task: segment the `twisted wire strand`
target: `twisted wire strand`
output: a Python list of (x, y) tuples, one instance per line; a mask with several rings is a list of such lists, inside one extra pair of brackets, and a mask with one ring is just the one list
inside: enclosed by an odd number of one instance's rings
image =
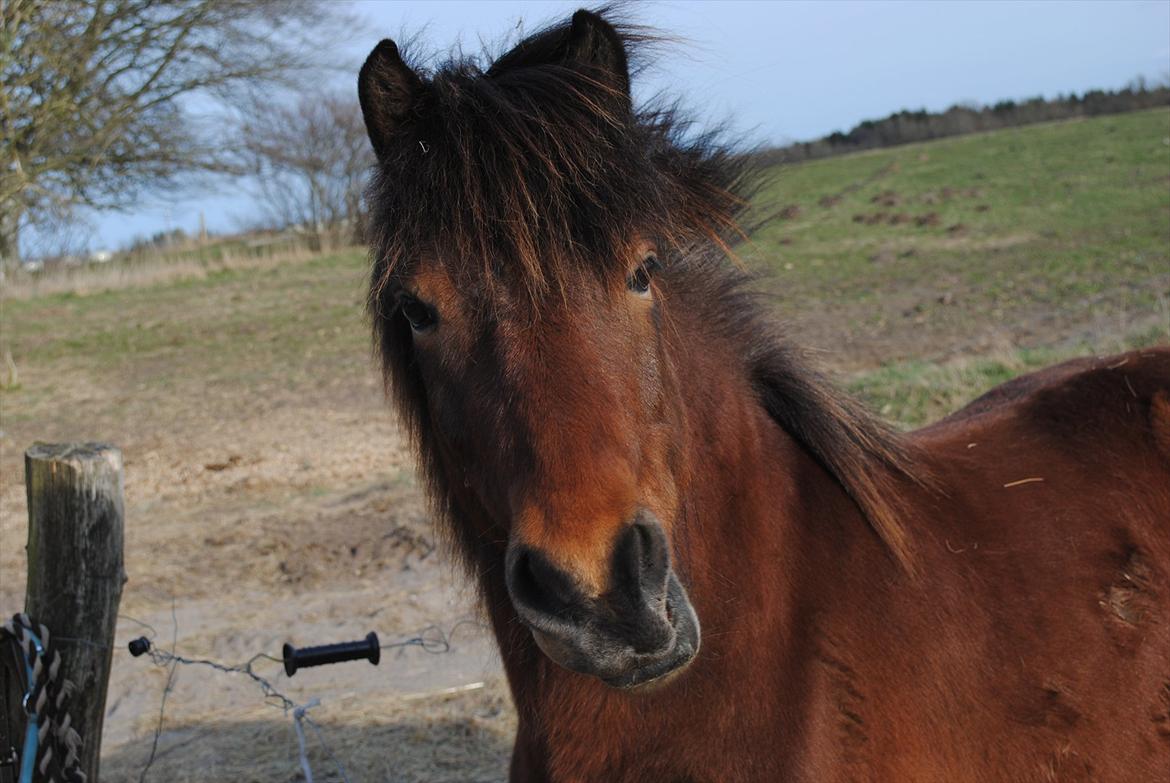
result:
[[(180, 665), (203, 667), (222, 673), (243, 675), (259, 687), (264, 701), (292, 716), (298, 743), (299, 762), (307, 783), (314, 782), (303, 725), (307, 724), (312, 730), (320, 746), (337, 769), (342, 781), (350, 783), (345, 767), (325, 738), (321, 726), (308, 715), (308, 710), (319, 705), (320, 701), (315, 697), (304, 704), (299, 704), (281, 692), (265, 677), (257, 672), (254, 667), (260, 660), (282, 664), (284, 659), (263, 652), (254, 655), (242, 664), (232, 665), (205, 658), (191, 658), (174, 653), (174, 643), (170, 651), (158, 649), (151, 645), (146, 652), (153, 664), (170, 670), (160, 705), (159, 721), (154, 734), (152, 752), (139, 777), (140, 783), (144, 782), (152, 765), (162, 729), (166, 698), (172, 688), (175, 669)], [(381, 650), (401, 650), (411, 647), (417, 647), (430, 654), (442, 654), (451, 651), (451, 638), (462, 625), (480, 626), (476, 621), (462, 619), (446, 631), (438, 625), (427, 626), (411, 637), (379, 645)]]

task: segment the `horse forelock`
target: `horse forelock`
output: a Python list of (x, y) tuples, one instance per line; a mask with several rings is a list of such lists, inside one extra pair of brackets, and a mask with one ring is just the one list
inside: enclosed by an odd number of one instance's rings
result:
[[(502, 286), (536, 301), (566, 290), (583, 274), (620, 277), (634, 233), (659, 243), (663, 254), (700, 242), (729, 243), (739, 232), (737, 219), (747, 203), (745, 156), (737, 155), (714, 134), (694, 134), (677, 107), (659, 104), (632, 111), (629, 97), (586, 68), (554, 64), (529, 65), (515, 55), (546, 34), (546, 30), (529, 37), (487, 67), (474, 57), (454, 57), (426, 74), (418, 106), (395, 130), (366, 193), (373, 217), (374, 296), (408, 273), (423, 253), (444, 266), (458, 283), (480, 291)], [(634, 55), (653, 39), (643, 31), (619, 28), (627, 53)]]

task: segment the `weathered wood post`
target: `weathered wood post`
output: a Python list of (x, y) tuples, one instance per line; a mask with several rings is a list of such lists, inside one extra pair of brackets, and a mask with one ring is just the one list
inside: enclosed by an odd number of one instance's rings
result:
[(61, 641), (63, 675), (79, 688), (69, 711), (84, 743), (79, 762), (89, 781), (97, 781), (102, 728), (118, 608), (125, 576), (123, 565), (123, 464), (120, 450), (107, 444), (37, 444), (25, 451), (25, 469), (29, 519), (27, 554), (28, 570), (25, 611), (49, 629), (54, 638), (81, 639), (84, 643)]

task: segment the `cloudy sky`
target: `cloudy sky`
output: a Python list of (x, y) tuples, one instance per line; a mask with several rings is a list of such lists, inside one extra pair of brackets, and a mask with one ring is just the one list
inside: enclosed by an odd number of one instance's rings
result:
[[(776, 143), (815, 138), (903, 108), (940, 110), (957, 102), (981, 102), (1122, 86), (1137, 76), (1170, 82), (1170, 2), (1155, 0), (1000, 2), (864, 2), (660, 1), (627, 5), (627, 10), (635, 20), (682, 38), (682, 43), (663, 53), (634, 89), (638, 98), (665, 91), (680, 96), (701, 118), (727, 122), (753, 140)], [(581, 3), (556, 0), (444, 2), (412, 0), (361, 0), (352, 6), (362, 21), (350, 40), (337, 43), (356, 67), (380, 38), (419, 35), (422, 48), (441, 53), (458, 43), (466, 52), (572, 13)], [(195, 229), (202, 210), (212, 231), (232, 231), (257, 213), (248, 195), (236, 184), (214, 192), (202, 192), (168, 205), (149, 199), (126, 213), (93, 216), (91, 248), (118, 247), (138, 236), (169, 228)], [(344, 90), (355, 77), (338, 78)]]

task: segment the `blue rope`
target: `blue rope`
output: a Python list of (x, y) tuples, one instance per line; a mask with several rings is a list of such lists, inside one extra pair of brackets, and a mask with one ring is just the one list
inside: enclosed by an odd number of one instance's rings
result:
[[(25, 709), (28, 719), (22, 751), (19, 783), (32, 783), (39, 738), (38, 734), (37, 717), (32, 705), (29, 700), (35, 687), (33, 668), (27, 655), (24, 655), (22, 649), (22, 658), (25, 666), (28, 689), (23, 700)], [(32, 629), (25, 627), (25, 631), (33, 642), (39, 658), (44, 661), (44, 651), (42, 642)]]

